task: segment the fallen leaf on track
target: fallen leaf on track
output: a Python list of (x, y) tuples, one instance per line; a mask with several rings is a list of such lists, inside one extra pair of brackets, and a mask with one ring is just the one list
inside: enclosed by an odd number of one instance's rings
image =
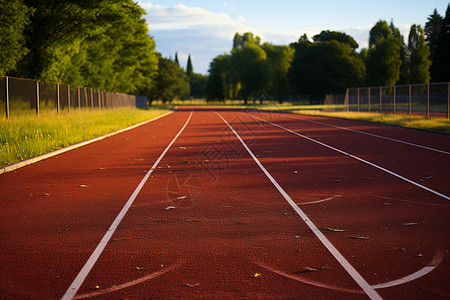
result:
[(187, 160), (182, 160), (179, 162), (183, 163), (187, 163), (185, 164), (191, 163)]
[(256, 273), (252, 276), (255, 278), (259, 277), (260, 276), (262, 275), (260, 273)]
[(318, 269), (310, 267), (303, 267), (300, 271), (294, 272), (297, 273), (313, 272), (317, 272), (318, 270)]
[(186, 150), (188, 148), (181, 146), (177, 148), (180, 148), (178, 149)]
[(137, 267), (134, 269), (139, 270), (145, 270), (145, 268), (143, 267)]
[(196, 283), (192, 284), (187, 283), (185, 286), (190, 287), (192, 288), (200, 285), (200, 283)]
[(320, 228), (328, 231), (337, 232), (345, 232), (348, 230), (340, 229), (325, 227), (318, 227)]
[(369, 240), (369, 237), (359, 236), (353, 236), (355, 235), (347, 237), (353, 239), (358, 239)]
[(168, 206), (165, 208), (166, 211), (177, 208), (174, 206)]
[(86, 185), (81, 185), (78, 187), (85, 188), (89, 186)]
[(415, 222), (412, 222), (408, 223), (403, 223), (404, 226), (418, 225), (420, 223)]

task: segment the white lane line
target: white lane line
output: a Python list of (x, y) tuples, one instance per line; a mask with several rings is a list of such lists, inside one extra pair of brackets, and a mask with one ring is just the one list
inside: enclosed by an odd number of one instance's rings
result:
[(216, 113), (231, 130), (241, 143), (259, 167), (292, 207), (303, 220), (316, 236), (329, 251), (344, 268), (348, 273), (362, 289), (371, 299), (382, 299), (379, 295), (356, 270), (334, 246), (323, 234), (309, 218), (298, 206), (264, 167), (242, 139), (234, 129), (217, 111)]
[(450, 197), (446, 195), (413, 181), (385, 168), (356, 156), (319, 141), (301, 134), (282, 126), (272, 122), (250, 115), (253, 118), (261, 120), (281, 129), (303, 138), (308, 140), (340, 153), (374, 167), (385, 172), (390, 174), (402, 180), (414, 185), (418, 187), (434, 194), (447, 200), (450, 200)]
[(125, 215), (129, 209), (142, 188), (159, 163), (171, 147), (176, 140), (181, 134), (184, 130), (188, 124), (192, 116), (193, 112), (191, 111), (184, 125), (173, 139), (168, 145), (155, 162), (151, 168), (144, 177), (139, 184), (122, 209), (105, 234), (92, 254), (70, 286), (65, 293), (61, 299), (67, 300), (73, 298), (84, 281), (101, 254)]
[(443, 154), (450, 155), (450, 152), (445, 151), (430, 147), (425, 146), (418, 144), (408, 142), (391, 138), (379, 135), (366, 132), (339, 126), (329, 124), (318, 121), (308, 120), (300, 117), (288, 116), (290, 115), (286, 116), (293, 119), (301, 120), (305, 122), (308, 122), (322, 125), (336, 128), (348, 131), (366, 135), (375, 137), (395, 142), (405, 144), (411, 146), (417, 147), (428, 150), (438, 152)]

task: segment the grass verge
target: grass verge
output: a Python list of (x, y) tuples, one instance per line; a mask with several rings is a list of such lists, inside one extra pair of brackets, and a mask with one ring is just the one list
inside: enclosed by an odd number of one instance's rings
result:
[(153, 118), (167, 112), (167, 109), (160, 109), (142, 110), (134, 108), (119, 108), (111, 110), (82, 110), (59, 114), (53, 111), (43, 113), (39, 116), (31, 115), (26, 115), (13, 117), (8, 120), (4, 119), (0, 119), (0, 167), (6, 166), (27, 159), (59, 149), (66, 147), (73, 144), (113, 132)]
[(312, 115), (332, 117), (356, 120), (383, 124), (402, 127), (409, 128), (433, 131), (443, 133), (450, 134), (450, 120), (446, 118), (428, 117), (417, 115), (389, 114), (372, 113), (362, 112), (325, 112), (314, 110), (298, 110), (293, 113)]

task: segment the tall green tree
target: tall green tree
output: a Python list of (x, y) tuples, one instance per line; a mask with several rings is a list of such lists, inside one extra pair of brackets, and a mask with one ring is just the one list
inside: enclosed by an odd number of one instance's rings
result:
[(295, 48), (293, 47), (281, 45), (282, 46), (275, 45), (268, 43), (263, 43), (262, 48), (266, 54), (269, 71), (269, 79), (264, 89), (269, 95), (278, 97), (280, 100), (282, 95), (289, 95), (293, 92), (289, 81), (288, 74), (289, 69), (294, 56)]
[(312, 43), (301, 41), (297, 42), (294, 58), (289, 73), (291, 83), (296, 89), (298, 93), (311, 95), (310, 100), (313, 102), (322, 98), (325, 94), (332, 93), (343, 93), (349, 87), (361, 85), (364, 81), (365, 67), (360, 57), (347, 42), (343, 43), (335, 40), (326, 40), (328, 41), (317, 43)]
[(433, 62), (437, 61), (436, 54), (438, 51), (438, 46), (443, 24), (443, 17), (438, 13), (437, 9), (434, 9), (433, 13), (428, 17), (428, 21), (426, 22), (424, 31), (425, 33), (427, 43), (430, 48), (430, 59), (432, 63), (430, 67), (430, 71), (431, 81), (436, 82), (435, 77), (436, 79), (435, 70), (436, 64)]
[(189, 94), (190, 90), (188, 77), (183, 69), (179, 67), (177, 63), (171, 59), (165, 58), (159, 55), (158, 72), (156, 79), (156, 84), (154, 89), (150, 95), (150, 101), (158, 99), (162, 100), (164, 103), (169, 102), (169, 104), (172, 100), (183, 97)]
[(6, 75), (15, 69), (17, 64), (29, 51), (26, 47), (25, 43), (26, 41), (26, 37), (24, 33), (25, 28), (29, 25), (32, 14), (34, 10), (25, 5), (22, 0), (0, 0), (0, 76)]
[(325, 30), (326, 31), (321, 31), (321, 33), (313, 37), (314, 42), (319, 43), (333, 40), (342, 43), (348, 44), (351, 48), (352, 50), (356, 50), (359, 46), (357, 42), (354, 39), (354, 38), (346, 34), (341, 32)]
[(266, 86), (269, 79), (269, 69), (266, 60), (267, 56), (266, 54), (260, 45), (260, 37), (253, 37), (253, 33), (246, 33), (241, 36), (236, 33), (234, 40), (234, 46), (231, 52), (232, 58), (232, 64), (237, 76), (237, 78), (241, 85), (240, 94), (246, 105), (250, 96), (253, 96)]
[(424, 31), (420, 25), (412, 25), (410, 31), (408, 40), (409, 64), (409, 83), (428, 83), (430, 80), (429, 68), (431, 64), (431, 62), (429, 58), (430, 54), (429, 46), (425, 42), (425, 36)]
[(440, 32), (435, 51), (431, 68), (431, 74), (433, 82), (446, 82), (450, 81), (450, 23), (450, 3), (447, 7), (445, 16), (442, 21)]
[(401, 49), (403, 44), (400, 33), (392, 24), (390, 27), (386, 21), (380, 20), (371, 30), (369, 36), (369, 47), (367, 55), (366, 64), (367, 73), (366, 78), (367, 84), (372, 85), (380, 85), (382, 86), (393, 85), (397, 83), (400, 77), (400, 69), (402, 65)]
[(192, 60), (191, 62), (191, 57), (189, 54), (186, 67), (186, 72), (189, 77), (194, 73), (193, 69)]

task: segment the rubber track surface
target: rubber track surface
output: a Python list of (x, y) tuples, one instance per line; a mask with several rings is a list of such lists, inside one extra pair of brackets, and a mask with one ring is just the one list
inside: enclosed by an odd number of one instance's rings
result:
[[(216, 112), (229, 122), (270, 174), (368, 283), (373, 286), (383, 299), (440, 299), (450, 296), (449, 256), (450, 232), (450, 201), (362, 162), (262, 121), (269, 121), (373, 163), (445, 195), (450, 196), (449, 174), (450, 155), (328, 126), (333, 125), (427, 146), (450, 152), (450, 138), (444, 135), (345, 120), (282, 114), (210, 109), (195, 109), (189, 124), (161, 161), (144, 186), (75, 297), (93, 299), (170, 299), (185, 298), (224, 299), (248, 298), (301, 299), (368, 299), (365, 294), (285, 200)], [(0, 299), (58, 299), (62, 297), (136, 187), (159, 156), (184, 124), (193, 108), (185, 107), (170, 115), (137, 128), (0, 176)], [(432, 270), (410, 281), (405, 278), (421, 270)], [(396, 280), (404, 278), (404, 283), (395, 285)]]

